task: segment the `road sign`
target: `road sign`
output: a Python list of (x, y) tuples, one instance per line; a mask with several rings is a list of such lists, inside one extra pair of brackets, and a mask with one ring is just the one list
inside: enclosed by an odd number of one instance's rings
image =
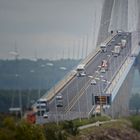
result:
[(96, 105), (110, 105), (111, 103), (111, 94), (104, 94), (106, 95), (103, 95), (99, 96), (101, 95), (96, 95), (94, 96), (94, 100)]

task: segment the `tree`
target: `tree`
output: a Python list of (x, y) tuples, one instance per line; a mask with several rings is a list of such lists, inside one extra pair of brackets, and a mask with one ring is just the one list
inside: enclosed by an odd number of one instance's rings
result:
[(136, 114), (138, 114), (140, 107), (140, 94), (137, 93), (137, 94), (132, 95), (132, 96), (130, 100), (129, 105), (130, 109), (135, 110), (136, 110)]

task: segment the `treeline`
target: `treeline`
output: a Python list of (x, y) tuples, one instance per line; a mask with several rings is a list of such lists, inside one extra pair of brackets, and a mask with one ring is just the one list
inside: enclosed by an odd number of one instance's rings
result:
[(13, 117), (4, 117), (3, 119), (1, 115), (0, 118), (0, 140), (10, 140), (8, 139), (15, 140), (67, 140), (68, 136), (73, 135), (74, 137), (77, 133), (78, 135), (78, 130), (76, 126), (75, 127), (72, 121), (67, 121), (60, 123), (62, 124), (57, 125), (54, 123), (44, 124), (43, 126), (39, 125), (33, 124), (28, 123), (26, 120), (18, 120), (18, 121)]
[(45, 89), (49, 89), (58, 81), (79, 63), (79, 60), (65, 59), (58, 60), (54, 61), (38, 59), (37, 61), (34, 61), (26, 59), (22, 59), (20, 60), (0, 60), (0, 89), (39, 89), (37, 88)]
[(22, 105), (22, 109), (23, 111), (26, 110), (32, 106), (32, 105), (36, 100), (47, 92), (47, 90), (43, 89), (42, 90), (36, 89), (30, 90), (32, 89), (22, 90), (11, 90), (1, 89), (0, 92), (0, 112), (9, 112), (9, 108), (13, 108), (20, 107), (20, 101)]
[(38, 59), (39, 60), (35, 61), (24, 59), (20, 59), (22, 60), (0, 60), (0, 112), (7, 112), (10, 107), (19, 107), (19, 96), (21, 93), (22, 105), (23, 109), (30, 106), (35, 101), (42, 95), (47, 92), (50, 88), (60, 80), (71, 70), (78, 64), (80, 60), (76, 60), (68, 59), (64, 60), (64, 59), (54, 61)]
[[(97, 116), (96, 118), (92, 117), (88, 119), (79, 120), (67, 121), (59, 122), (59, 124), (54, 123), (49, 123), (42, 125), (31, 124), (29, 123), (25, 120), (17, 120), (17, 118), (13, 117), (8, 117), (5, 115), (0, 115), (0, 140), (51, 140), (70, 140), (91, 139), (93, 138), (97, 140), (106, 139), (106, 140), (119, 139), (124, 139), (127, 137), (126, 136), (131, 139), (136, 139), (138, 140), (140, 137), (138, 132), (140, 132), (140, 116), (132, 116), (126, 119), (122, 119), (117, 121), (108, 123), (104, 124), (99, 127), (91, 128), (87, 130), (81, 131), (77, 128), (80, 126), (90, 123), (100, 122), (100, 121)], [(88, 120), (88, 123), (84, 122)], [(101, 121), (105, 121), (104, 119)], [(136, 129), (137, 131), (133, 130)]]

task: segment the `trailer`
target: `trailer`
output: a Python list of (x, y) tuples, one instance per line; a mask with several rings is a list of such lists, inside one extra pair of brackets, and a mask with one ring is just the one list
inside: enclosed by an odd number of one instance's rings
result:
[(116, 57), (120, 55), (121, 48), (122, 47), (118, 45), (113, 47), (115, 48), (112, 50), (112, 54), (115, 58)]

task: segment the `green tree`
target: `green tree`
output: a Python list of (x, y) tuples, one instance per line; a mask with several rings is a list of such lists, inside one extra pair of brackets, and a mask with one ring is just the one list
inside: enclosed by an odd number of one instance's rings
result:
[(75, 136), (76, 135), (79, 133), (78, 129), (74, 124), (72, 121), (65, 121), (63, 124), (63, 129), (68, 133)]
[(34, 125), (30, 124), (23, 120), (19, 121), (15, 121), (13, 118), (9, 117), (4, 119), (0, 128), (0, 140), (46, 140), (45, 136), (44, 129), (42, 126), (38, 125)]
[(134, 116), (131, 116), (130, 119), (132, 123), (133, 128), (137, 129), (136, 130), (140, 131), (140, 116), (138, 115)]
[(129, 105), (130, 109), (135, 110), (136, 110), (136, 114), (138, 114), (140, 107), (140, 94), (136, 93), (138, 94), (131, 95), (133, 96), (131, 97)]
[(53, 123), (50, 123), (45, 126), (45, 131), (46, 139), (49, 140), (67, 140), (67, 136), (64, 130), (63, 130), (61, 125), (57, 126), (57, 125)]
[(17, 140), (45, 140), (45, 138), (44, 131), (42, 127), (38, 125), (33, 125), (28, 123), (24, 121), (22, 121), (17, 125), (16, 130), (16, 137), (15, 135), (16, 139)]

